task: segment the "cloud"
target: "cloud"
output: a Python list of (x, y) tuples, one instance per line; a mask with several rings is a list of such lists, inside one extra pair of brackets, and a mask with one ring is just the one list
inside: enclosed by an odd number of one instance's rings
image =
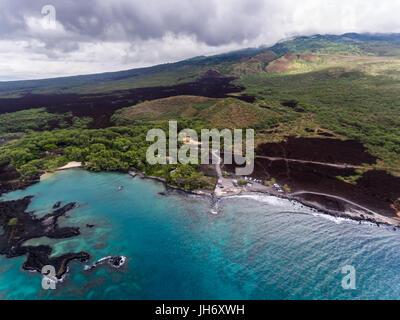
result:
[[(288, 36), (321, 33), (341, 34), (347, 32), (400, 32), (400, 21), (397, 17), (400, 7), (399, 0), (279, 0), (168, 0), (115, 0), (111, 1), (97, 0), (74, 1), (62, 0), (0, 0), (0, 67), (0, 80), (38, 78), (118, 70), (175, 61), (195, 56), (219, 53), (230, 50), (273, 43)], [(56, 20), (53, 28), (47, 28), (49, 16), (43, 18), (42, 7), (51, 3), (56, 9)]]

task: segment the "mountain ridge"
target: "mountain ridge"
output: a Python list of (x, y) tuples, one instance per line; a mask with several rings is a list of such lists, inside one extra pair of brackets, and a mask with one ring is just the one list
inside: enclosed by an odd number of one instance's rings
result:
[(108, 92), (145, 87), (170, 85), (191, 82), (199, 78), (201, 74), (209, 69), (214, 69), (228, 76), (232, 75), (231, 66), (240, 59), (253, 57), (267, 51), (273, 51), (278, 57), (288, 53), (302, 53), (306, 52), (317, 53), (329, 53), (355, 55), (396, 56), (400, 56), (400, 34), (393, 33), (387, 34), (368, 34), (346, 33), (342, 35), (324, 35), (300, 36), (278, 42), (272, 46), (261, 46), (257, 48), (247, 48), (211, 56), (199, 56), (172, 63), (161, 64), (149, 67), (129, 69), (125, 70), (91, 74), (31, 80), (5, 81), (0, 81), (0, 96), (16, 97), (29, 93), (85, 93)]

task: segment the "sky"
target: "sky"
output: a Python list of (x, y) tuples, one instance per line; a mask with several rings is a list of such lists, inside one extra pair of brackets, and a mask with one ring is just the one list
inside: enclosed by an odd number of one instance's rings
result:
[(271, 45), (280, 40), (299, 35), (326, 34), (340, 34), (351, 32), (393, 33), (400, 32), (400, 0), (175, 0), (0, 0), (0, 81), (45, 78), (123, 70), (177, 61), (197, 56), (217, 54), (243, 48)]

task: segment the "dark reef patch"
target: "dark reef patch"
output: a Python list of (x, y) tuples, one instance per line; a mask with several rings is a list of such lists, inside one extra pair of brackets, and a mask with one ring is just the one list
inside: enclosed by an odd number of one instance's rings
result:
[(74, 237), (80, 234), (79, 228), (71, 227), (66, 227), (60, 228), (57, 222), (59, 217), (76, 207), (76, 203), (70, 203), (40, 218), (37, 217), (31, 212), (26, 211), (31, 201), (32, 197), (26, 197), (22, 199), (13, 201), (0, 202), (0, 224), (4, 231), (0, 236), (0, 254), (5, 255), (9, 258), (27, 255), (27, 260), (23, 263), (23, 268), (27, 270), (40, 272), (45, 265), (51, 265), (55, 268), (57, 278), (61, 278), (67, 271), (68, 263), (73, 260), (78, 260), (83, 262), (89, 259), (89, 254), (85, 252), (73, 253), (69, 253), (59, 256), (49, 258), (52, 252), (52, 248), (48, 246), (22, 246), (25, 241), (36, 238), (45, 237), (56, 239), (61, 239)]

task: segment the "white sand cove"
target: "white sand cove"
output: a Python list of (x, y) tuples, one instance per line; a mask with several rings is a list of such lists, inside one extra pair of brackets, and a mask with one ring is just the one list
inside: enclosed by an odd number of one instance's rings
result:
[(82, 167), (82, 163), (81, 162), (77, 162), (73, 161), (74, 162), (69, 162), (69, 163), (62, 167), (57, 168), (57, 171), (65, 170), (75, 168), (80, 168)]

